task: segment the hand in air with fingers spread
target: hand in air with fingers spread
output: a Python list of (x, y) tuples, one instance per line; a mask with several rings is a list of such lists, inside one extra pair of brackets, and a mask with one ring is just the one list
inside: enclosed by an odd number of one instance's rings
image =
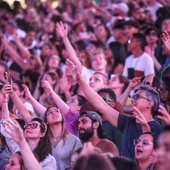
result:
[(151, 130), (146, 119), (142, 113), (134, 106), (133, 105), (132, 110), (133, 115), (136, 119), (136, 122), (139, 123), (142, 127), (143, 134), (145, 132), (150, 132)]
[(170, 116), (166, 109), (161, 105), (159, 105), (159, 109), (157, 110), (162, 114), (157, 116), (157, 117), (165, 122), (166, 125), (170, 125)]
[(57, 22), (56, 25), (56, 33), (62, 38), (63, 38), (67, 37), (68, 33), (68, 27), (67, 26), (62, 23), (64, 22), (59, 21), (61, 22)]
[(170, 52), (170, 36), (168, 32), (166, 31), (162, 33), (162, 40), (167, 50)]
[(76, 80), (77, 80), (77, 82), (80, 77), (81, 77), (79, 72), (77, 68), (73, 63), (73, 62), (68, 59), (66, 61), (66, 65), (67, 69), (71, 72), (71, 74), (75, 81)]

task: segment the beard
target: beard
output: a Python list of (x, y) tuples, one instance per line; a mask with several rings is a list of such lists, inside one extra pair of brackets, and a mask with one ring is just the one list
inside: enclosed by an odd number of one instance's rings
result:
[(93, 136), (94, 132), (93, 128), (92, 127), (90, 128), (85, 130), (85, 129), (80, 128), (79, 131), (82, 130), (84, 130), (84, 133), (79, 133), (79, 136), (80, 140), (85, 141), (87, 141)]

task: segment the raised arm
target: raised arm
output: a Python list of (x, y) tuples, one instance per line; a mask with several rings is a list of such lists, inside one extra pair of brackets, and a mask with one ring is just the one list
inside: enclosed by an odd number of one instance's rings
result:
[(129, 85), (128, 86), (124, 92), (119, 99), (120, 104), (122, 104), (122, 106), (126, 105), (126, 102), (130, 94), (131, 90), (133, 90), (140, 82), (141, 84), (141, 77), (137, 77), (131, 80), (130, 81)]
[(43, 87), (49, 90), (50, 93), (54, 101), (60, 110), (62, 114), (64, 114), (70, 109), (68, 105), (58, 96), (52, 88), (48, 81), (43, 81)]
[(26, 49), (23, 44), (17, 36), (16, 37), (15, 35), (14, 40), (16, 44), (19, 49), (21, 57), (24, 59), (30, 58), (28, 57), (32, 54), (29, 52), (30, 51)]
[(7, 120), (5, 124), (5, 129), (7, 133), (11, 136), (12, 136), (13, 140), (18, 144), (22, 157), (24, 161), (24, 166), (25, 164), (26, 169), (33, 170), (42, 170), (42, 168), (37, 160), (33, 154), (33, 153), (30, 148), (24, 137), (23, 131), (22, 130), (17, 122), (18, 121), (12, 120)]
[(80, 75), (80, 74), (74, 64), (69, 60), (67, 60), (67, 65), (68, 69), (72, 71), (72, 75), (76, 80), (77, 78), (78, 84), (79, 82), (80, 87), (84, 93), (87, 98), (96, 109), (102, 114), (103, 114), (106, 119), (113, 125), (117, 127), (117, 123), (119, 114), (116, 110), (112, 108), (105, 102), (104, 101), (88, 84), (84, 81)]
[(27, 109), (23, 103), (16, 94), (13, 90), (11, 84), (10, 87), (11, 85), (10, 89), (11, 87), (10, 96), (19, 113), (22, 118), (26, 123), (31, 122), (29, 121), (33, 118), (32, 117)]
[(67, 26), (64, 26), (62, 22), (57, 22), (56, 25), (56, 31), (59, 36), (60, 34), (60, 38), (61, 37), (63, 41), (67, 51), (69, 55), (69, 59), (76, 65), (80, 73), (81, 73), (82, 69), (82, 65), (80, 61), (77, 56), (76, 52), (70, 42), (68, 36), (68, 30)]
[(46, 108), (39, 103), (31, 94), (27, 86), (23, 84), (22, 86), (23, 86), (25, 93), (28, 99), (31, 103), (33, 107), (39, 115), (39, 116), (43, 117), (46, 110)]
[(3, 96), (2, 106), (1, 119), (7, 119), (11, 116), (9, 115), (8, 102), (9, 98), (10, 88), (8, 88), (8, 84), (9, 86), (8, 82), (7, 84), (5, 84), (2, 90)]
[(170, 36), (168, 32), (166, 31), (162, 33), (162, 40), (164, 44), (164, 45), (169, 52), (169, 56), (170, 54)]

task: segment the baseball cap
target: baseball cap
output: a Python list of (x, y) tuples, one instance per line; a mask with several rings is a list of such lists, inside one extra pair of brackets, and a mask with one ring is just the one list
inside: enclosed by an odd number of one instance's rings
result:
[(100, 123), (101, 126), (102, 124), (102, 120), (98, 113), (91, 111), (84, 111), (86, 112), (82, 112), (81, 111), (80, 116), (79, 118), (84, 116), (89, 118), (94, 121), (96, 121)]

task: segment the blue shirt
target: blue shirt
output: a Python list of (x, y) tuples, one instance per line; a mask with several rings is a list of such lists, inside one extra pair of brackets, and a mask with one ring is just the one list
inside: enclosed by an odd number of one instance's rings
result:
[[(123, 133), (122, 147), (122, 151), (121, 153), (122, 155), (132, 159), (134, 159), (135, 155), (134, 149), (134, 145), (133, 143), (134, 139), (138, 139), (139, 137), (143, 132), (142, 133), (142, 128), (140, 124), (138, 123), (136, 123), (135, 118), (133, 116), (129, 116), (131, 117), (121, 114), (119, 114), (118, 121), (118, 126), (117, 126), (119, 130)], [(150, 127), (152, 132), (158, 135), (161, 131), (163, 127), (163, 126), (156, 121), (154, 120), (149, 122), (148, 123)]]

